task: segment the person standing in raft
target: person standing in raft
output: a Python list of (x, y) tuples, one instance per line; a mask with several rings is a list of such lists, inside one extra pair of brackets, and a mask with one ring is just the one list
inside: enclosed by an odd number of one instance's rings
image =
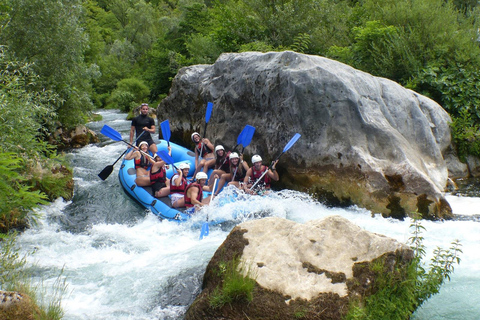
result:
[[(245, 192), (251, 194), (262, 194), (266, 191), (270, 190), (270, 184), (271, 180), (279, 181), (279, 177), (278, 173), (275, 167), (278, 161), (278, 160), (272, 163), (271, 170), (268, 166), (262, 165), (262, 158), (258, 155), (254, 155), (252, 158), (252, 166), (246, 173), (244, 180), (244, 184)], [(251, 187), (258, 181), (263, 174), (263, 178), (255, 186), (255, 190), (251, 190)], [(268, 171), (264, 176), (263, 173), (268, 170)]]
[(184, 197), (188, 184), (187, 177), (191, 166), (187, 163), (180, 163), (178, 167), (177, 173), (170, 179), (170, 191), (172, 206), (175, 208), (185, 207), (185, 201)]
[(148, 142), (144, 141), (141, 141), (138, 147), (133, 148), (126, 154), (125, 159), (128, 160), (134, 159), (135, 163), (136, 174), (136, 178), (135, 182), (137, 186), (141, 186), (143, 187), (152, 185), (151, 184), (149, 171), (151, 162), (148, 152)]
[[(160, 158), (156, 153), (154, 156), (154, 160), (151, 159), (152, 165), (150, 172), (150, 179), (152, 188), (154, 193), (154, 197), (159, 198), (168, 196), (170, 193), (170, 181), (166, 175), (166, 167), (168, 170), (168, 166), (166, 166), (166, 162)], [(168, 146), (168, 152), (171, 156), (171, 148), (172, 147)]]
[[(225, 148), (221, 145), (217, 145), (215, 148), (216, 159), (215, 160), (214, 170), (210, 176), (213, 177), (221, 177), (223, 174), (230, 173), (230, 161), (229, 157), (231, 153), (229, 150), (229, 152), (225, 152)], [(212, 188), (214, 183), (214, 179), (209, 179), (208, 184), (209, 187)], [(220, 188), (217, 189), (220, 190)]]
[(130, 144), (132, 144), (134, 140), (134, 135), (138, 137), (144, 132), (137, 142), (137, 146), (139, 146), (139, 143), (143, 141), (148, 142), (149, 150), (154, 154), (158, 151), (157, 147), (152, 138), (151, 134), (155, 132), (155, 123), (154, 119), (148, 116), (149, 108), (148, 104), (142, 103), (140, 110), (140, 115), (132, 119), (131, 125), (130, 136)]
[[(229, 181), (228, 185), (233, 185), (239, 188), (243, 188), (243, 184), (246, 173), (249, 169), (249, 167), (245, 160), (243, 162), (243, 153), (240, 157), (237, 152), (232, 152), (229, 156), (229, 163), (230, 161), (229, 169), (229, 173), (222, 174), (219, 183), (218, 181), (218, 186), (217, 190), (221, 190), (225, 183)], [(215, 196), (219, 195), (216, 191)]]
[(200, 172), (195, 175), (196, 181), (188, 185), (184, 196), (185, 206), (188, 208), (196, 207), (197, 208), (202, 207), (210, 203), (210, 196), (203, 199), (203, 191), (210, 191), (209, 187), (205, 185), (208, 178), (207, 174), (203, 172)]

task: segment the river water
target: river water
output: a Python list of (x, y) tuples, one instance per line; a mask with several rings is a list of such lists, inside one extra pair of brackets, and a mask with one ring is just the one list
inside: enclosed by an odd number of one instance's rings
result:
[[(127, 320), (182, 319), (188, 307), (200, 291), (202, 277), (209, 260), (234, 226), (242, 221), (267, 216), (278, 216), (301, 223), (331, 215), (341, 215), (365, 229), (406, 242), (410, 236), (410, 220), (401, 221), (383, 218), (366, 210), (354, 207), (345, 209), (326, 207), (300, 192), (284, 191), (271, 198), (250, 198), (217, 211), (214, 204), (192, 221), (184, 224), (161, 221), (138, 205), (123, 192), (117, 177), (120, 162), (106, 181), (100, 180), (97, 175), (105, 166), (114, 162), (125, 149), (125, 144), (111, 140), (99, 134), (102, 142), (74, 151), (68, 155), (74, 168), (75, 189), (73, 201), (66, 202), (61, 199), (39, 210), (43, 215), (38, 225), (19, 236), (19, 243), (25, 252), (35, 251), (28, 261), (37, 281), (52, 285), (60, 273), (68, 285), (62, 304), (66, 320)], [(457, 217), (454, 221), (438, 222), (424, 221), (423, 225), (426, 229), (424, 235), (428, 258), (437, 246), (448, 248), (454, 239), (461, 240), (463, 253), (450, 282), (446, 282), (441, 291), (416, 312), (413, 319), (480, 319), (480, 195), (467, 188), (462, 195), (446, 195)], [(101, 111), (104, 120), (88, 124), (98, 134), (102, 126), (107, 124), (119, 131), (127, 140), (130, 124), (123, 114), (116, 111)], [(195, 225), (205, 220), (207, 212), (210, 218), (223, 216), (228, 222), (210, 228), (210, 235), (199, 241), (200, 230)], [(233, 220), (230, 215), (233, 209), (243, 208), (245, 215)]]

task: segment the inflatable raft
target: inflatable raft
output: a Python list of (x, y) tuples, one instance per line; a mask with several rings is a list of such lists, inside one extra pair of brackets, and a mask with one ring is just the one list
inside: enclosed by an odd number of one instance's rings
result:
[[(171, 202), (169, 197), (159, 198), (155, 198), (151, 187), (140, 187), (135, 184), (136, 172), (134, 165), (134, 160), (125, 160), (124, 157), (119, 172), (119, 180), (125, 192), (131, 197), (144, 207), (163, 220), (164, 219), (181, 222), (188, 220), (191, 215), (183, 210), (174, 208), (171, 207)], [(191, 178), (195, 170), (195, 154), (191, 151), (177, 144), (170, 142), (170, 145), (172, 149), (172, 157), (175, 161), (175, 165), (178, 167), (180, 163), (188, 163), (190, 167), (188, 178)], [(157, 143), (158, 150), (167, 150), (167, 142), (164, 140), (159, 140), (158, 145)], [(176, 170), (171, 165), (166, 171), (169, 179), (176, 173)], [(208, 171), (210, 176), (212, 170)], [(204, 192), (207, 197), (209, 193)]]

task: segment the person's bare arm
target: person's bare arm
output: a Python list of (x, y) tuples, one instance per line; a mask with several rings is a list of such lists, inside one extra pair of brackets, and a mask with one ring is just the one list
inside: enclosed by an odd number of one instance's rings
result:
[(130, 140), (130, 144), (132, 144), (134, 140), (133, 141), (135, 132), (135, 127), (133, 126), (131, 126), (130, 133), (130, 138), (129, 136)]

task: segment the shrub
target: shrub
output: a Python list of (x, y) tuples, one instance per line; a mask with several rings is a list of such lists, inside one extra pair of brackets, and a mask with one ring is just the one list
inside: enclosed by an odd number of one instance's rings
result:
[(384, 319), (400, 320), (409, 319), (413, 312), (433, 295), (438, 293), (445, 279), (450, 280), (450, 275), (454, 269), (454, 265), (460, 263), (459, 253), (461, 253), (459, 240), (455, 240), (447, 251), (440, 248), (435, 249), (428, 270), (424, 268), (423, 258), (425, 257), (425, 248), (421, 234), (424, 229), (416, 218), (411, 226), (413, 232), (410, 242), (414, 255), (412, 262), (405, 268), (400, 268), (397, 263), (393, 272), (387, 272), (383, 263), (379, 261), (373, 263), (371, 270), (376, 274), (374, 287), (375, 293), (365, 298), (363, 305), (358, 301), (353, 301), (346, 319), (363, 319), (367, 320)]
[(32, 191), (32, 187), (26, 184), (26, 178), (21, 175), (19, 170), (24, 166), (23, 159), (12, 153), (4, 153), (0, 152), (0, 231), (5, 233), (12, 228), (24, 227), (26, 218), (28, 213), (39, 204), (46, 204), (46, 195), (39, 191)]
[(129, 112), (133, 108), (148, 98), (150, 91), (146, 85), (140, 80), (135, 78), (130, 78), (121, 80), (117, 84), (117, 88), (115, 89), (107, 100), (107, 108), (112, 108), (119, 109), (124, 112)]

